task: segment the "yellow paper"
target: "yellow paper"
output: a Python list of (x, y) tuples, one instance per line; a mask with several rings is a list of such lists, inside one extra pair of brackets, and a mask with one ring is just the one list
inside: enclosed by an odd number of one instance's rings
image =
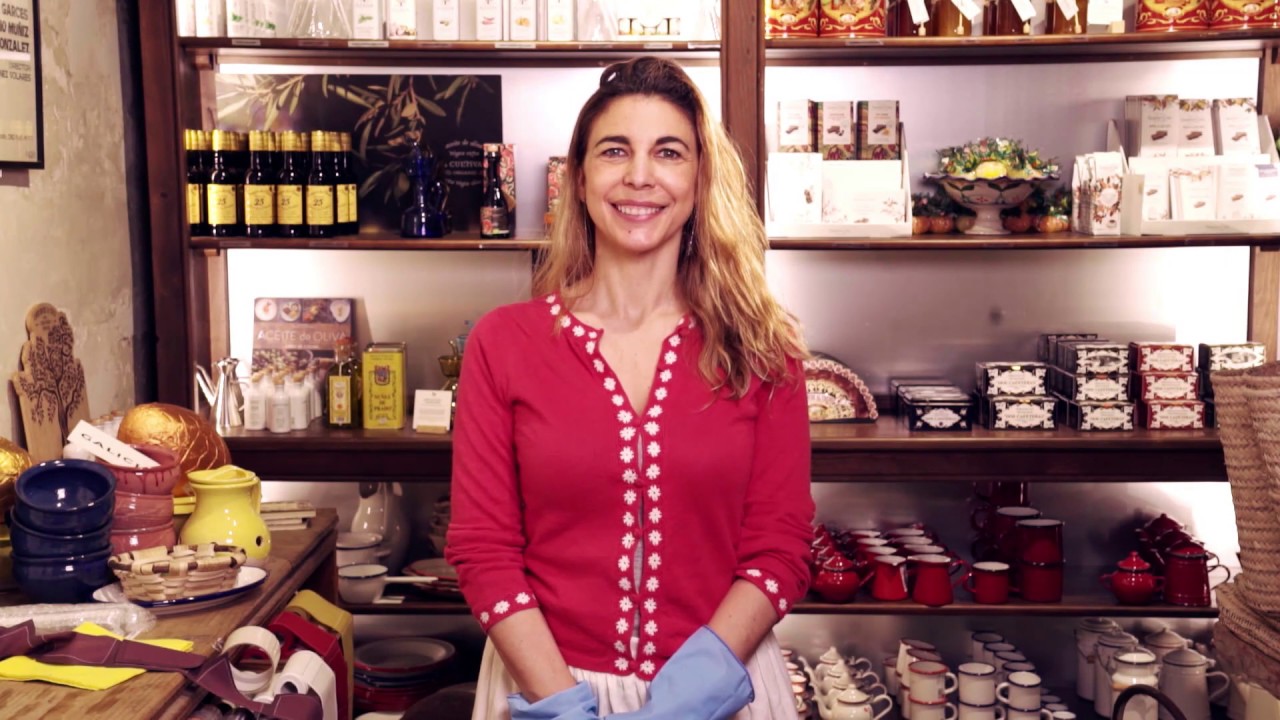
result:
[[(0, 661), (0, 680), (23, 681), (37, 680), (89, 690), (106, 690), (147, 671), (134, 668), (111, 668), (92, 666), (46, 664), (21, 655)], [(183, 652), (189, 651), (195, 646), (191, 641), (178, 639), (141, 640), (140, 642)], [(76, 632), (94, 636), (108, 636), (118, 639), (122, 638), (93, 623), (84, 623), (75, 629)]]

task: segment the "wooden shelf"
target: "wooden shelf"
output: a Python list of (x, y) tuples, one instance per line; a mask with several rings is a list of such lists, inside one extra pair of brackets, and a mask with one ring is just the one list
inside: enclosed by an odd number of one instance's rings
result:
[(401, 65), (417, 63), (517, 66), (523, 65), (552, 66), (597, 65), (601, 62), (651, 54), (655, 54), (693, 63), (719, 63), (719, 41), (672, 41), (657, 39), (646, 42), (489, 42), (470, 41), (446, 42), (407, 40), (283, 39), (182, 37), (178, 39), (180, 47), (200, 65), (205, 57), (218, 61), (272, 62), (286, 64), (328, 64)]
[[(811, 425), (814, 482), (967, 482), (993, 478), (1045, 482), (1221, 482), (1227, 479), (1217, 431), (1138, 431), (1115, 433), (1086, 433), (1070, 430), (1021, 432), (978, 430), (966, 433), (912, 433), (889, 416), (875, 423)], [(448, 482), (451, 465), (451, 439), (447, 436), (421, 434), (410, 431), (329, 430), (316, 423), (307, 430), (283, 434), (237, 430), (225, 436), (235, 462), (273, 480), (350, 481), (376, 476), (391, 480)]]
[(1280, 247), (1280, 236), (1270, 235), (1224, 234), (1181, 236), (1096, 236), (1067, 232), (1048, 234), (1018, 234), (987, 236), (957, 234), (883, 238), (848, 237), (776, 238), (770, 240), (770, 248), (775, 249), (804, 250), (909, 250), (1080, 249), (1252, 246), (1267, 248)]
[(481, 238), (478, 234), (458, 233), (443, 238), (431, 239), (409, 239), (388, 233), (366, 233), (359, 235), (318, 239), (310, 238), (247, 238), (243, 237), (223, 238), (200, 236), (190, 238), (190, 245), (193, 249), (204, 250), (257, 249), (338, 250), (478, 251), (527, 251), (545, 246), (546, 240), (540, 237), (519, 237), (507, 240), (500, 240)]
[(766, 40), (766, 59), (769, 64), (806, 64), (825, 61), (852, 64), (899, 63), (942, 58), (953, 60), (1039, 62), (1053, 62), (1126, 59), (1144, 60), (1185, 56), (1226, 55), (1256, 55), (1280, 41), (1280, 29), (1241, 30), (1243, 31), (1069, 35), (941, 37), (844, 38), (775, 38)]

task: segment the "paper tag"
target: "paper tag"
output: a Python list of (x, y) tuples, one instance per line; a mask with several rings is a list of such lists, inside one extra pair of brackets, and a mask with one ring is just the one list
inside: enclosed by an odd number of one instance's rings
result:
[(145, 468), (156, 467), (159, 463), (125, 443), (107, 434), (82, 419), (69, 434), (68, 441), (77, 447), (111, 464), (126, 467), (140, 467)]
[(1073, 19), (1078, 14), (1079, 8), (1076, 0), (1057, 0), (1057, 4), (1065, 20), (1069, 20)]
[(959, 10), (966, 20), (971, 21), (977, 16), (980, 11), (980, 6), (973, 0), (951, 0), (952, 4)]
[(1030, 0), (1011, 0), (1013, 6), (1019, 17), (1023, 22), (1027, 22), (1036, 17), (1036, 12)]
[(449, 432), (451, 424), (452, 406), (452, 392), (443, 390), (416, 390), (414, 400), (413, 427), (417, 432), (443, 434)]
[(1123, 20), (1123, 0), (1095, 0), (1089, 5), (1088, 21), (1090, 25), (1106, 25)]
[(921, 25), (929, 21), (929, 14), (924, 0), (908, 0), (908, 5), (912, 23), (915, 25)]

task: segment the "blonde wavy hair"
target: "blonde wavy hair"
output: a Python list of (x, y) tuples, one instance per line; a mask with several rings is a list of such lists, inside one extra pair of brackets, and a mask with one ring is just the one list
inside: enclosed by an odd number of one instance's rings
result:
[(755, 206), (740, 155), (720, 123), (710, 117), (705, 100), (686, 73), (672, 61), (651, 57), (640, 57), (606, 67), (596, 92), (585, 103), (574, 126), (560, 197), (550, 233), (549, 247), (541, 258), (534, 279), (535, 294), (560, 294), (569, 307), (589, 289), (594, 265), (594, 225), (578, 192), (590, 134), (596, 120), (617, 98), (636, 95), (662, 98), (686, 114), (696, 131), (699, 162), (693, 212), (685, 228), (676, 280), (703, 333), (705, 341), (698, 362), (699, 372), (714, 390), (729, 389), (733, 397), (743, 397), (755, 376), (775, 383), (788, 378), (787, 360), (808, 357), (798, 325), (767, 289), (764, 266), (767, 236)]

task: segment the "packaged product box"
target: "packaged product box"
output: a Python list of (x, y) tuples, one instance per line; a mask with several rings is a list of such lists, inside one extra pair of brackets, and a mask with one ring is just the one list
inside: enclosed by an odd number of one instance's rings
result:
[(1170, 186), (1171, 220), (1213, 221), (1218, 218), (1218, 166), (1193, 168), (1171, 168), (1169, 182)]
[(1259, 152), (1260, 146), (1258, 116), (1256, 105), (1252, 98), (1230, 98), (1215, 100), (1213, 104), (1213, 116), (1217, 154), (1226, 156), (1235, 155), (1253, 155)]
[(1266, 350), (1265, 345), (1259, 342), (1240, 342), (1242, 343), (1210, 344), (1200, 343), (1199, 348), (1199, 358), (1198, 367), (1203, 370), (1213, 371), (1246, 369), (1266, 364)]
[(877, 101), (857, 101), (856, 109), (857, 158), (863, 160), (901, 160), (902, 145), (900, 135), (899, 102), (895, 100), (879, 100)]
[(538, 38), (538, 0), (509, 0), (508, 9), (508, 40), (515, 42), (535, 42)]
[(766, 181), (767, 219), (770, 224), (817, 224), (822, 222), (822, 157), (816, 153), (779, 152), (769, 154)]
[(1146, 157), (1173, 157), (1178, 154), (1180, 131), (1177, 95), (1127, 96), (1125, 107), (1127, 151), (1132, 155)]
[(954, 388), (955, 392), (963, 394), (949, 379), (935, 376), (923, 376), (919, 377), (889, 377), (889, 412), (896, 414), (899, 408), (900, 400), (900, 392), (903, 388), (946, 387)]
[(817, 151), (817, 130), (816, 126), (817, 104), (808, 100), (785, 100), (779, 102), (777, 116), (778, 146), (779, 152), (812, 153)]
[(1164, 158), (1130, 157), (1129, 162), (1130, 174), (1143, 176), (1143, 219), (1149, 221), (1160, 221), (1169, 220), (1171, 210), (1169, 190), (1170, 159)]
[(443, 41), (448, 42), (460, 40), (460, 15), (459, 0), (433, 0), (432, 9), (432, 39), (436, 41)]
[(1139, 372), (1192, 372), (1195, 368), (1195, 349), (1192, 345), (1164, 342), (1136, 341), (1129, 344), (1129, 364), (1132, 371)]
[(1091, 372), (1073, 374), (1054, 367), (1051, 374), (1051, 386), (1053, 390), (1072, 402), (1102, 402), (1125, 401), (1130, 399), (1129, 381), (1130, 377), (1128, 370), (1103, 373)]
[(1197, 372), (1143, 372), (1133, 375), (1133, 397), (1138, 400), (1147, 401), (1174, 400), (1194, 400), (1199, 399), (1200, 382)]
[(825, 101), (816, 103), (818, 122), (818, 152), (822, 155), (824, 160), (853, 160), (856, 156), (855, 123), (853, 113), (853, 103), (849, 101)]
[(1183, 157), (1212, 156), (1216, 154), (1213, 125), (1213, 113), (1210, 101), (1203, 99), (1185, 99), (1180, 98), (1177, 102), (1178, 126), (1179, 133), (1177, 155)]
[(414, 40), (418, 38), (417, 17), (417, 5), (416, 0), (387, 0), (385, 17), (386, 23), (386, 38), (392, 40)]
[(1080, 340), (1096, 340), (1098, 336), (1096, 333), (1044, 333), (1039, 336), (1037, 347), (1037, 359), (1042, 362), (1053, 363), (1055, 356), (1054, 352), (1059, 341)]
[(900, 416), (910, 431), (967, 431), (973, 428), (973, 399), (957, 388), (951, 387), (904, 387), (900, 388)]
[(378, 40), (383, 39), (384, 28), (383, 17), (384, 0), (353, 0), (352, 7), (352, 38), (360, 40)]
[(841, 224), (893, 224), (906, 222), (907, 195), (902, 186), (902, 163), (898, 161), (863, 161), (826, 159), (821, 162), (822, 180), (822, 222)]
[(984, 398), (981, 408), (983, 426), (989, 429), (1000, 430), (1052, 430), (1057, 428), (1057, 399), (1047, 395), (1032, 395), (1030, 396), (992, 396)]
[(1139, 425), (1151, 430), (1201, 429), (1205, 427), (1205, 403), (1198, 400), (1176, 400), (1170, 401), (1159, 400), (1155, 401), (1142, 401), (1138, 403)]
[(543, 37), (548, 41), (557, 42), (568, 42), (574, 40), (575, 22), (575, 13), (574, 0), (545, 0), (544, 25)]
[(503, 12), (503, 0), (475, 0), (476, 24), (476, 37), (477, 41), (498, 42), (503, 41), (505, 19)]
[(1135, 429), (1136, 404), (1129, 401), (1081, 401), (1079, 402), (1063, 402), (1066, 419), (1065, 424), (1072, 429), (1088, 432), (1113, 431), (1126, 431)]
[(365, 429), (400, 429), (404, 426), (406, 399), (406, 361), (407, 345), (402, 342), (382, 342), (368, 344), (362, 354), (363, 421)]
[(1038, 362), (978, 362), (975, 366), (977, 385), (980, 394), (987, 396), (1026, 396), (1045, 395), (1047, 391), (1048, 366)]
[(1242, 162), (1225, 162), (1219, 166), (1217, 176), (1217, 202), (1216, 212), (1218, 220), (1251, 220), (1258, 214), (1254, 207), (1256, 193), (1255, 184), (1259, 175), (1256, 166)]
[(1071, 375), (1078, 375), (1092, 373), (1103, 374), (1125, 372), (1129, 361), (1129, 347), (1123, 344), (1101, 341), (1089, 342), (1063, 342), (1058, 345), (1060, 356), (1057, 365)]

